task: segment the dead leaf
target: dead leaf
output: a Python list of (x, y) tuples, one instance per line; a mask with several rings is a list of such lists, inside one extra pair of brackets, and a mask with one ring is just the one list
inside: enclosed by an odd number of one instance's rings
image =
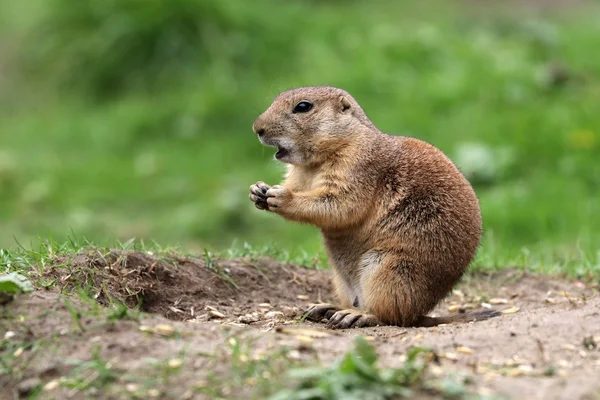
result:
[(443, 369), (440, 367), (436, 365), (433, 365), (429, 367), (429, 371), (435, 376), (441, 376), (443, 373)]
[(467, 347), (463, 346), (458, 346), (456, 349), (457, 352), (465, 354), (472, 354), (473, 352), (473, 350)]
[(574, 351), (576, 350), (576, 346), (572, 344), (563, 344), (562, 346), (561, 344), (561, 349), (570, 351)]
[(173, 327), (169, 325), (165, 324), (158, 324), (160, 325), (156, 325), (152, 332), (162, 336), (169, 336), (173, 335), (174, 331), (175, 331)]
[(521, 309), (520, 308), (515, 306), (501, 311), (499, 311), (503, 314), (512, 314), (517, 312)]
[(209, 313), (210, 316), (214, 318), (218, 318), (222, 319), (225, 318), (225, 315), (218, 311), (214, 310), (210, 310)]
[(299, 336), (304, 336), (314, 338), (322, 338), (331, 336), (331, 334), (327, 332), (305, 328), (295, 328), (277, 327), (276, 332), (288, 335)]
[(518, 369), (519, 369), (523, 372), (529, 374), (533, 372), (533, 366), (530, 364), (525, 364), (523, 365), (519, 365)]
[(180, 367), (183, 365), (183, 361), (180, 359), (170, 359), (167, 364), (169, 368), (175, 369)]
[(300, 342), (307, 343), (312, 343), (314, 339), (308, 336), (300, 335), (296, 337)]
[(504, 298), (492, 298), (489, 300), (489, 304), (493, 305), (508, 304), (508, 300)]
[(507, 374), (511, 377), (516, 377), (524, 375), (524, 371), (519, 368), (512, 368), (514, 369), (510, 369)]

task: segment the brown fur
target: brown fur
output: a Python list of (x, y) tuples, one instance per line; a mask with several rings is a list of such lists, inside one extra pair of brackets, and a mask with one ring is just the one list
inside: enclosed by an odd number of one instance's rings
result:
[[(290, 165), (284, 181), (280, 186), (271, 187), (261, 182), (251, 186), (250, 198), (258, 208), (274, 212), (289, 220), (314, 225), (320, 228), (334, 273), (334, 287), (341, 306), (317, 305), (307, 311), (307, 317), (317, 320), (327, 315), (333, 327), (367, 326), (379, 324), (432, 326), (437, 324), (487, 318), (497, 314), (493, 311), (436, 319), (426, 316), (448, 293), (461, 277), (476, 253), (482, 234), (482, 224), (478, 200), (471, 186), (448, 157), (432, 145), (413, 138), (387, 135), (377, 129), (354, 99), (345, 91), (331, 87), (306, 87), (283, 92), (254, 123), (253, 129), (264, 144), (279, 147), (278, 157)], [(313, 103), (312, 109), (306, 113), (292, 111), (301, 100)]]

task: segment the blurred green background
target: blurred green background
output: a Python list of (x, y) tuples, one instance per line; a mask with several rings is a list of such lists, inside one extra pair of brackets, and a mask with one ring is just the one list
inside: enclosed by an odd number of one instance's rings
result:
[(316, 254), (322, 258), (319, 233), (311, 227), (296, 225), (255, 209), (247, 198), (248, 186), (260, 179), (275, 185), (280, 179), (284, 168), (272, 159), (273, 149), (262, 147), (250, 129), (253, 121), (281, 90), (299, 86), (327, 84), (341, 87), (351, 92), (379, 128), (389, 133), (410, 135), (429, 141), (451, 156), (475, 186), (483, 208), (485, 235), (477, 263), (481, 267), (512, 265), (567, 270), (583, 275), (600, 272), (600, 6), (571, 0), (561, 7), (546, 1), (429, 2), (360, 1), (122, 0), (71, 1), (65, 0), (0, 1), (0, 247), (10, 248), (50, 237), (61, 241), (71, 235), (102, 243), (133, 238), (180, 246), (188, 250), (268, 248), (307, 262)]

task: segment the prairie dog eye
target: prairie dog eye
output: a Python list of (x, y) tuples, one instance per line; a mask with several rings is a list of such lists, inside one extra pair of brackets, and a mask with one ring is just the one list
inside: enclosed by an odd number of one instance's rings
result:
[(301, 101), (294, 107), (293, 112), (296, 113), (304, 113), (309, 111), (313, 108), (313, 104), (307, 101)]

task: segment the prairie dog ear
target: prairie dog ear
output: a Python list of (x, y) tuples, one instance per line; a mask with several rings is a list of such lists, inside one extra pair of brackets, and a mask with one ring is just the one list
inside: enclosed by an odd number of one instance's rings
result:
[(344, 96), (340, 96), (340, 105), (342, 112), (345, 112), (351, 109), (351, 104), (349, 100), (345, 97)]

